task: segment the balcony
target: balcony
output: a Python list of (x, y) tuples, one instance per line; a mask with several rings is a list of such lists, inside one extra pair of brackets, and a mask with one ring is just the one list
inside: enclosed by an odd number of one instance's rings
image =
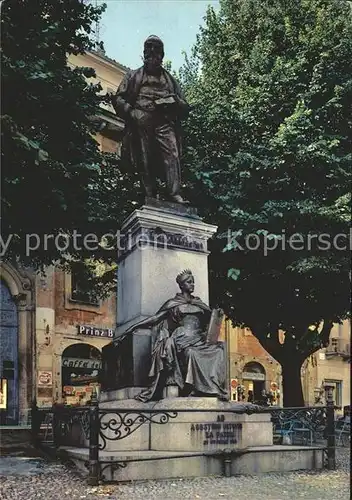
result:
[(345, 339), (339, 338), (331, 338), (329, 344), (326, 348), (326, 350), (325, 354), (327, 358), (329, 357), (336, 356), (340, 356), (344, 359), (350, 359), (350, 344), (347, 343)]

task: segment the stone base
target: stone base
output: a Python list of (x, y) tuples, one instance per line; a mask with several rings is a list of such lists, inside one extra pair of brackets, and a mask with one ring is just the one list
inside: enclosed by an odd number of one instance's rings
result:
[[(133, 399), (143, 390), (147, 388), (143, 386), (139, 386), (137, 387), (125, 387), (120, 389), (101, 392), (100, 399), (101, 404), (104, 403), (117, 401), (122, 402), (126, 402), (124, 401)], [(178, 386), (168, 386), (163, 389), (163, 398), (167, 399), (172, 398), (178, 397), (179, 391)], [(137, 402), (137, 404), (141, 404)]]
[[(228, 475), (250, 474), (255, 475), (271, 472), (286, 472), (302, 470), (314, 470), (323, 468), (324, 449), (320, 447), (286, 446), (275, 445), (277, 446), (250, 447), (238, 454), (234, 454), (229, 458), (225, 458), (231, 462), (225, 465), (223, 455), (219, 454), (207, 455), (195, 452), (182, 453), (176, 452), (147, 451), (125, 452), (100, 452), (100, 460), (105, 462), (103, 468), (109, 462), (120, 462), (124, 467), (114, 470), (109, 467), (105, 468), (103, 474), (106, 481), (120, 482), (125, 481), (199, 477), (218, 475), (224, 475), (226, 466)], [(72, 460), (83, 473), (87, 475), (87, 470), (84, 464), (89, 458), (89, 449), (65, 447), (60, 449), (65, 456)]]
[(118, 336), (124, 333), (128, 327), (142, 319), (155, 313), (165, 301), (175, 296), (179, 289), (175, 280), (177, 275), (186, 268), (193, 270), (196, 283), (196, 293), (204, 302), (208, 304), (208, 248), (207, 243), (217, 230), (216, 226), (208, 224), (200, 220), (191, 208), (176, 204), (155, 201), (136, 210), (125, 220), (121, 228), (121, 239), (118, 259), (117, 314), (118, 322), (115, 335)]
[(145, 205), (151, 207), (158, 209), (161, 212), (170, 213), (174, 215), (180, 215), (190, 217), (196, 219), (200, 219), (200, 216), (198, 216), (196, 208), (188, 204), (180, 204), (175, 202), (160, 200), (155, 198), (149, 197), (145, 197)]
[(30, 426), (3, 426), (0, 430), (0, 454), (10, 453), (13, 450), (25, 449), (32, 445), (33, 439)]
[(142, 386), (138, 386), (136, 387), (125, 387), (120, 389), (105, 391), (100, 393), (100, 407), (104, 407), (104, 403), (114, 403), (115, 401), (114, 407), (117, 407), (117, 401), (120, 407), (120, 402), (124, 402), (127, 400), (134, 400), (135, 396), (136, 396), (146, 387)]
[[(106, 399), (99, 404), (100, 409), (109, 412), (101, 417), (100, 445), (99, 458), (105, 480), (118, 482), (125, 481), (196, 477), (215, 475), (257, 474), (269, 472), (285, 472), (299, 470), (323, 469), (324, 447), (318, 447), (273, 445), (273, 429), (270, 413), (238, 413), (246, 408), (240, 403), (219, 401), (215, 398), (189, 398), (170, 398), (156, 402), (142, 403), (134, 399), (115, 401)], [(87, 442), (83, 447), (64, 446), (60, 451), (86, 473), (85, 463), (90, 455)], [(146, 409), (155, 411), (154, 415), (149, 414), (148, 420), (140, 421), (141, 413)], [(247, 411), (252, 406), (247, 404)], [(116, 435), (123, 438), (116, 440)]]
[(156, 402), (142, 403), (136, 400), (105, 400), (100, 402), (99, 408), (112, 411), (102, 417), (102, 424), (108, 424), (113, 418), (118, 422), (122, 422), (122, 418), (137, 418), (138, 412), (147, 409), (153, 409), (156, 413), (164, 411), (168, 413), (177, 412), (177, 416), (168, 418), (168, 422), (164, 424), (158, 422), (158, 417), (139, 426), (135, 429), (131, 427), (132, 432), (125, 439), (113, 440), (115, 434), (115, 427), (103, 431), (107, 438), (105, 443), (101, 441), (105, 446), (105, 450), (111, 452), (138, 450), (145, 451), (152, 450), (156, 451), (185, 452), (206, 452), (226, 449), (237, 450), (246, 448), (250, 446), (269, 446), (273, 444), (273, 431), (270, 413), (245, 414), (238, 411), (244, 406), (234, 402), (224, 402), (214, 398), (204, 398), (190, 397), (186, 398), (176, 397), (163, 400)]
[(112, 342), (102, 348), (102, 393), (101, 397), (103, 401), (107, 390), (126, 389), (125, 396), (115, 398), (119, 400), (132, 398), (141, 391), (130, 391), (131, 389), (144, 388), (147, 381), (150, 368), (151, 352), (153, 340), (151, 330), (147, 329), (138, 329), (133, 334), (126, 336), (117, 346)]

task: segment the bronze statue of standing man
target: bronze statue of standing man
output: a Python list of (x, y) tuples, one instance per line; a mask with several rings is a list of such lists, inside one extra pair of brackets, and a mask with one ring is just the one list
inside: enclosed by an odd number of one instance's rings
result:
[(164, 52), (163, 42), (156, 36), (152, 35), (144, 42), (144, 64), (141, 68), (128, 72), (121, 83), (116, 94), (112, 99), (112, 103), (118, 116), (125, 120), (125, 134), (122, 146), (122, 161), (134, 167), (141, 173), (145, 191), (147, 197), (157, 197), (157, 178), (165, 178), (168, 200), (179, 203), (187, 203), (180, 194), (181, 180), (180, 158), (181, 154), (181, 134), (180, 123), (181, 119), (187, 116), (189, 107), (185, 100), (179, 85), (169, 72), (162, 67)]

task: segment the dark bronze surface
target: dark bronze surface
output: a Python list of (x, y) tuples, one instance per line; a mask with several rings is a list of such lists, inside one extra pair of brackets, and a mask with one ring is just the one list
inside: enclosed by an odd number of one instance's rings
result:
[(149, 374), (149, 387), (138, 395), (137, 399), (142, 401), (157, 400), (162, 398), (162, 390), (167, 385), (175, 385), (179, 387), (181, 396), (214, 396), (224, 400), (228, 399), (225, 387), (225, 365), (224, 346), (223, 341), (211, 344), (206, 341), (206, 334), (212, 310), (199, 298), (192, 295), (194, 288), (194, 278), (190, 270), (186, 270), (179, 274), (176, 279), (181, 291), (163, 305), (156, 314), (145, 319), (128, 328), (125, 333), (114, 340), (114, 345), (118, 349), (129, 335), (139, 329), (149, 328), (156, 333), (156, 337), (152, 353)]
[(158, 190), (157, 179), (162, 178), (166, 183), (167, 198), (174, 202), (182, 204), (188, 203), (180, 195), (181, 179), (180, 159), (181, 155), (181, 130), (180, 123), (182, 119), (187, 116), (189, 108), (178, 83), (168, 71), (162, 67), (164, 52), (163, 43), (158, 37), (152, 36), (145, 41), (144, 48), (144, 65), (139, 69), (127, 72), (117, 91), (116, 95), (112, 97), (112, 104), (117, 115), (125, 121), (125, 133), (122, 146), (122, 160), (127, 168), (137, 169), (141, 175), (146, 195), (150, 197), (156, 197)]
[(186, 204), (180, 204), (175, 202), (162, 200), (156, 198), (146, 197), (145, 200), (145, 205), (151, 207), (156, 208), (163, 211), (173, 213), (171, 214), (179, 215), (196, 219), (200, 219), (200, 216), (197, 215), (197, 210), (196, 208)]

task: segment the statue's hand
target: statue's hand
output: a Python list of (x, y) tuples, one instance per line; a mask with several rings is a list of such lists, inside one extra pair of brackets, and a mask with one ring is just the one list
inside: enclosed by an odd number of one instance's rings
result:
[(137, 110), (133, 108), (132, 107), (129, 111), (129, 113), (128, 117), (130, 120), (131, 121), (138, 121), (138, 119)]
[(132, 326), (131, 326), (121, 335), (120, 335), (113, 340), (114, 345), (116, 346), (120, 344), (127, 336), (128, 335), (134, 331), (134, 327)]
[(113, 343), (115, 347), (121, 344), (121, 342), (125, 339), (126, 335), (127, 334), (122, 334), (124, 335), (121, 335), (117, 337), (113, 340)]

